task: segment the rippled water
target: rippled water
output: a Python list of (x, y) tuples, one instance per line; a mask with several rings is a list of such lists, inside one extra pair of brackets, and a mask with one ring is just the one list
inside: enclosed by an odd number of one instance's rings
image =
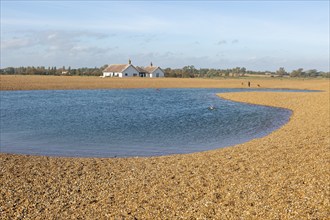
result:
[[(1, 152), (44, 155), (91, 157), (107, 157), (148, 156), (195, 152), (218, 148), (244, 142), (254, 138), (263, 136), (278, 128), (288, 121), (291, 112), (285, 109), (275, 108), (238, 103), (220, 99), (215, 93), (239, 91), (245, 91), (242, 89), (130, 89), (126, 90), (81, 90), (49, 91), (19, 91), (1, 92)], [(207, 108), (212, 104), (217, 108), (211, 111)]]

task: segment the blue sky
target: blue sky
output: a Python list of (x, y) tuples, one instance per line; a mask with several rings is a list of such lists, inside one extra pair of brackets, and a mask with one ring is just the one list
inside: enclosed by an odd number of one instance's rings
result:
[(151, 61), (156, 65), (163, 67), (180, 68), (187, 65), (193, 65), (197, 68), (224, 68), (243, 67), (253, 70), (277, 70), (280, 66), (289, 71), (299, 68), (329, 71), (329, 1), (1, 1), (1, 68), (12, 66), (47, 66), (99, 67), (105, 64), (118, 63), (126, 63), (130, 58), (133, 64), (146, 67)]

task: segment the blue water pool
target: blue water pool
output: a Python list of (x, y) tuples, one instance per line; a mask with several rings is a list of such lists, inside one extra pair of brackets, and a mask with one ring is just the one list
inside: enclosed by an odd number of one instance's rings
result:
[[(228, 92), (247, 91), (243, 89), (130, 89), (123, 90), (117, 89), (115, 90), (74, 90), (20, 91), (1, 91), (1, 144), (1, 152), (10, 153), (56, 156), (91, 157), (112, 157), (149, 156), (188, 153), (208, 150), (241, 143), (267, 134), (280, 127), (287, 122), (291, 114), (290, 110), (238, 103), (219, 98), (216, 94)], [(213, 111), (207, 108), (212, 105), (216, 108)]]

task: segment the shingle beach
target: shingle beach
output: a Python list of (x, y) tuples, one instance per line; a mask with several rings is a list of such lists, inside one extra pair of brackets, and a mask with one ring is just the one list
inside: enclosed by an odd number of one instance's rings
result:
[[(330, 87), (329, 80), (231, 79), (218, 80), (202, 79), (175, 79), (139, 80), (130, 84), (131, 80), (115, 80), (118, 86), (113, 86), (111, 79), (100, 79), (96, 77), (62, 77), (40, 78), (33, 76), (1, 76), (1, 90), (36, 89), (79, 89), (136, 88), (140, 85), (145, 88), (211, 88), (246, 88), (246, 82), (251, 81), (252, 87), (310, 89), (323, 90), (319, 92), (247, 92), (218, 94), (221, 98), (254, 104), (280, 107), (289, 109), (293, 111), (290, 121), (281, 128), (264, 137), (238, 145), (199, 153), (140, 158), (65, 158), (40, 156), (18, 155), (0, 153), (0, 219), (330, 219)], [(38, 79), (48, 79), (49, 84), (38, 83)], [(67, 87), (55, 80), (67, 81)], [(84, 83), (76, 84), (79, 80)], [(102, 86), (97, 87), (98, 81)], [(91, 83), (88, 87), (88, 78)]]

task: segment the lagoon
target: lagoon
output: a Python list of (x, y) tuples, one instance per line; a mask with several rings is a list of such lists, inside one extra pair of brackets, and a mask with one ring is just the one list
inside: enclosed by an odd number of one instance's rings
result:
[[(115, 89), (113, 90), (64, 90), (30, 91), (1, 91), (1, 114), (1, 153), (9, 153), (54, 156), (81, 157), (117, 157), (156, 156), (197, 152), (230, 146), (248, 141), (252, 139), (264, 136), (279, 128), (287, 122), (291, 114), (291, 110), (233, 102), (219, 98), (216, 93), (251, 91), (250, 89)], [(215, 107), (214, 111), (208, 109), (210, 105)]]

